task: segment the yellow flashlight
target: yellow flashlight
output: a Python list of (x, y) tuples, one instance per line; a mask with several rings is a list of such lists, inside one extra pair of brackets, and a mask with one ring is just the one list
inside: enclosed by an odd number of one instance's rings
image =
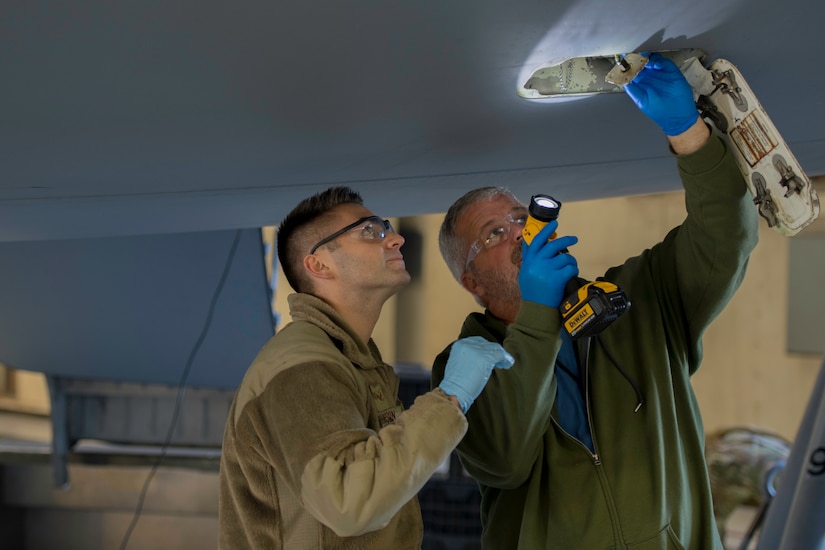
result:
[[(551, 221), (557, 219), (562, 204), (549, 195), (539, 194), (531, 197), (531, 200), (528, 209), (529, 214), (522, 232), (523, 239), (529, 245), (536, 234), (538, 234), (545, 225)], [(555, 231), (550, 238), (551, 240), (556, 237)]]

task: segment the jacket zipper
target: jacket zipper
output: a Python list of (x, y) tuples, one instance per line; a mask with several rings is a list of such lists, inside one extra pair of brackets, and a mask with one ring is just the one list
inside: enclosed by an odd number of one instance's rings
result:
[(591, 338), (586, 338), (586, 344), (583, 350), (583, 357), (580, 362), (581, 368), (581, 375), (584, 381), (584, 396), (587, 420), (587, 428), (590, 434), (591, 440), (593, 443), (593, 451), (591, 454), (595, 466), (601, 465), (601, 461), (598, 452), (598, 447), (593, 428), (593, 424), (590, 405), (589, 378), (589, 359), (592, 342)]
[(591, 338), (586, 338), (584, 348), (583, 346), (582, 375), (584, 377), (585, 393), (585, 402), (588, 427), (593, 445), (594, 450), (592, 456), (595, 468), (601, 484), (609, 514), (611, 519), (611, 523), (617, 547), (622, 548), (624, 543), (624, 539), (618, 514), (615, 506), (615, 502), (605, 473), (601, 467), (602, 462), (598, 452), (598, 446), (593, 428), (590, 401), (589, 378), (589, 358), (591, 354), (591, 348), (593, 343)]

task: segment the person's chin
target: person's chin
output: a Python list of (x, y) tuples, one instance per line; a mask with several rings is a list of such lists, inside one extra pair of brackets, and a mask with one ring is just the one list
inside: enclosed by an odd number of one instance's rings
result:
[(408, 285), (411, 281), (411, 276), (405, 269), (397, 271), (397, 282), (400, 288)]
[(406, 268), (405, 262), (403, 258), (399, 258), (395, 259), (387, 260), (386, 265), (389, 270), (394, 271), (401, 273), (402, 272), (409, 278), (410, 276)]

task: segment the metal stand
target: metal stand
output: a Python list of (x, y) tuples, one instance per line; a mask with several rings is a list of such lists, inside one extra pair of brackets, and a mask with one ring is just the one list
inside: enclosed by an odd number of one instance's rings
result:
[(825, 360), (821, 369), (811, 395), (810, 400), (790, 453), (787, 464), (778, 482), (778, 489), (767, 511), (763, 528), (757, 546), (757, 550), (825, 550), (825, 469)]

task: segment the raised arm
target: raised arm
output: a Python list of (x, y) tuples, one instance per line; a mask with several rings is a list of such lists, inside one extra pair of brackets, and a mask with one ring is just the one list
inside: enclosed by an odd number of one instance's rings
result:
[[(727, 303), (743, 278), (749, 254), (757, 243), (757, 213), (750, 200), (746, 185), (731, 153), (698, 115), (691, 87), (674, 63), (654, 53), (645, 67), (624, 89), (641, 111), (662, 128), (676, 157), (680, 175), (685, 191), (687, 217), (683, 224), (672, 232), (648, 254), (655, 284), (664, 289), (667, 296), (679, 296), (678, 300), (667, 302), (669, 318), (687, 320), (686, 344), (696, 351), (703, 331)], [(691, 362), (693, 368), (698, 367), (698, 350)]]

